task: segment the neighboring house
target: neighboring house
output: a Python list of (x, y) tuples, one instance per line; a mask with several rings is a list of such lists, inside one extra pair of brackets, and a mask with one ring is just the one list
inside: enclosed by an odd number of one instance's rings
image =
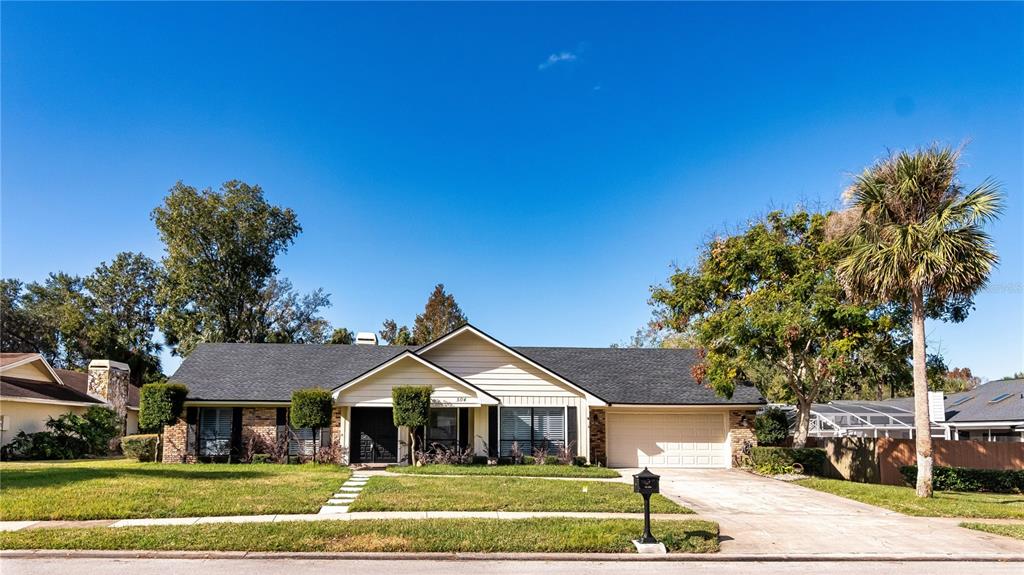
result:
[[(987, 382), (970, 391), (943, 395), (939, 392), (931, 392), (931, 402), (932, 436), (946, 439), (1009, 442), (1024, 442), (1024, 379)], [(817, 437), (851, 436), (912, 438), (914, 431), (914, 413), (913, 398), (899, 398), (881, 401), (834, 401), (827, 404), (813, 404), (810, 435)], [(944, 409), (937, 409), (941, 399)]]
[[(294, 389), (317, 387), (333, 390), (333, 423), (319, 438), (342, 447), (351, 463), (381, 463), (405, 461), (409, 430), (395, 428), (392, 417), (392, 389), (397, 386), (426, 385), (434, 388), (426, 441), (453, 447), (470, 447), (477, 456), (508, 457), (515, 443), (528, 456), (537, 448), (547, 448), (550, 455), (565, 445), (591, 462), (613, 466), (730, 467), (733, 452), (752, 439), (752, 419), (764, 400), (752, 386), (740, 386), (730, 400), (695, 382), (690, 370), (698, 358), (693, 350), (529, 347), (512, 348), (468, 324), (428, 344), (421, 346), (262, 344), (200, 344), (171, 378), (190, 387), (184, 417), (165, 430), (163, 462), (185, 462), (238, 455), (257, 441), (268, 444), (281, 438), (288, 425), (287, 409)], [(292, 451), (312, 449), (313, 430), (292, 430)]]
[(0, 353), (0, 445), (5, 445), (20, 431), (31, 433), (46, 430), (46, 421), (69, 412), (81, 414), (91, 406), (106, 405), (120, 414), (124, 420), (127, 433), (137, 433), (139, 396), (138, 389), (128, 382), (129, 369), (126, 364), (105, 360), (90, 361), (88, 374), (72, 371), (52, 368), (42, 356), (36, 353)]

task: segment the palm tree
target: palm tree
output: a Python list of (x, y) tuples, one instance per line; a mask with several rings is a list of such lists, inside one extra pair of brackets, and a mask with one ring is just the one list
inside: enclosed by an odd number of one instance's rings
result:
[(1000, 186), (989, 178), (968, 192), (957, 178), (961, 150), (935, 146), (915, 151), (894, 153), (865, 170), (844, 194), (849, 207), (845, 210), (844, 253), (837, 270), (850, 292), (858, 297), (911, 305), (915, 431), (918, 472), (916, 488), (918, 497), (930, 497), (932, 493), (932, 444), (928, 411), (925, 333), (925, 318), (928, 310), (971, 301), (975, 293), (986, 284), (989, 274), (998, 261), (991, 239), (983, 230), (984, 224), (997, 218), (1003, 208)]

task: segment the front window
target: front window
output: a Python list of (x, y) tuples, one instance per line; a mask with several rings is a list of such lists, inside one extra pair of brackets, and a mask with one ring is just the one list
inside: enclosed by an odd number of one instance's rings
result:
[(458, 412), (457, 408), (431, 408), (429, 414), (429, 423), (427, 427), (427, 445), (437, 444), (449, 449), (453, 449), (458, 447)]
[(289, 426), (288, 456), (313, 456), (315, 453), (314, 430), (311, 428), (293, 428)]
[(500, 455), (506, 457), (511, 454), (513, 443), (518, 444), (519, 450), (525, 455), (532, 455), (536, 449), (546, 449), (550, 455), (565, 444), (565, 407), (501, 407), (499, 427), (500, 433)]
[(232, 408), (200, 408), (199, 413), (199, 456), (226, 456), (230, 454), (231, 440)]

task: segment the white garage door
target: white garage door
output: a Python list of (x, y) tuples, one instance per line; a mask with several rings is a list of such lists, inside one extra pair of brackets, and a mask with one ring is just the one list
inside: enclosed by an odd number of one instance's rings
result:
[(676, 467), (719, 468), (728, 467), (727, 434), (726, 415), (722, 413), (694, 414), (651, 413), (608, 413), (606, 435), (608, 465), (614, 467)]

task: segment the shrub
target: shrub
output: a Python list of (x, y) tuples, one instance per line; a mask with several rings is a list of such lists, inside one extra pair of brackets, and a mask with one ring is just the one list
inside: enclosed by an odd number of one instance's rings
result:
[(755, 446), (750, 449), (750, 465), (758, 472), (771, 475), (792, 472), (795, 464), (800, 464), (807, 475), (820, 475), (825, 468), (826, 454), (825, 449), (811, 448), (799, 448), (767, 447)]
[(533, 453), (533, 458), (536, 464), (546, 464), (548, 457), (548, 448), (546, 444), (542, 444), (541, 446), (534, 448)]
[(544, 464), (549, 465), (555, 465), (559, 464), (559, 461), (557, 456), (549, 455), (544, 458)]
[[(411, 431), (429, 424), (430, 397), (434, 389), (429, 386), (401, 386), (392, 388), (393, 418), (394, 425), (400, 427), (408, 427)], [(411, 443), (410, 455), (414, 456), (417, 451), (416, 446), (417, 432), (410, 433)]]
[(472, 460), (472, 464), (477, 465), (485, 465), (489, 463), (489, 459), (488, 456), (473, 456)]
[(330, 391), (320, 388), (312, 388), (293, 391), (289, 415), (291, 426), (296, 429), (307, 428), (317, 429), (330, 426), (333, 403), (333, 399)]
[(259, 453), (251, 455), (250, 463), (255, 464), (260, 464), (271, 463), (271, 455), (264, 453)]
[(560, 447), (556, 450), (557, 463), (567, 465), (573, 463), (575, 456), (575, 441), (571, 441), (567, 444)]
[(140, 393), (139, 424), (140, 431), (158, 432), (165, 426), (174, 424), (183, 411), (184, 403), (188, 393), (188, 388), (182, 384), (168, 383), (150, 383), (142, 386)]
[(536, 463), (535, 458), (532, 456), (523, 455), (522, 457), (521, 455), (521, 462), (522, 464), (531, 465)]
[(575, 456), (572, 460), (572, 465), (582, 467), (587, 465), (586, 457), (582, 456)]
[[(1011, 493), (1024, 492), (1024, 470), (994, 470), (935, 466), (933, 470), (933, 485), (936, 490), (970, 492), (980, 491), (1002, 493)], [(901, 466), (900, 470), (908, 484), (912, 485), (916, 484), (917, 470), (917, 465)]]
[(126, 458), (134, 458), (141, 462), (148, 462), (155, 461), (157, 452), (158, 434), (141, 434), (137, 435), (129, 435), (122, 437), (121, 444), (122, 451)]
[(76, 459), (88, 455), (96, 456), (108, 454), (111, 441), (118, 435), (120, 424), (117, 415), (111, 410), (101, 406), (94, 406), (89, 408), (81, 415), (69, 412), (48, 420), (46, 424), (48, 430), (29, 434), (20, 431), (15, 437), (0, 453), (4, 459)]
[(776, 408), (769, 408), (754, 418), (754, 430), (758, 444), (765, 446), (775, 446), (782, 445), (785, 441), (788, 435), (789, 423), (786, 414), (782, 409)]

